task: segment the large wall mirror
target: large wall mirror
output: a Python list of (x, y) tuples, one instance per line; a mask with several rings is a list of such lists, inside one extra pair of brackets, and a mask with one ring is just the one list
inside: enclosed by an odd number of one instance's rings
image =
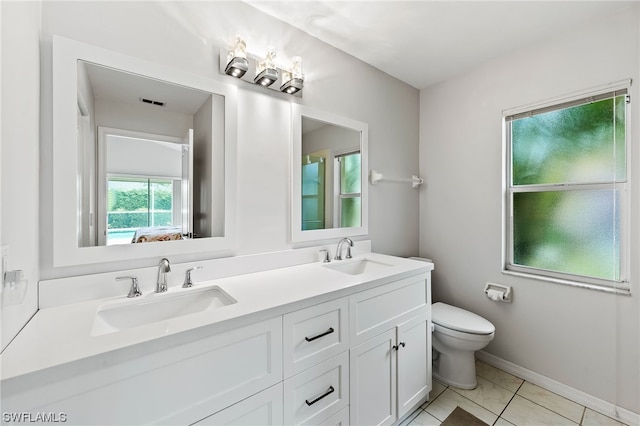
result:
[(368, 233), (368, 201), (367, 197), (368, 153), (368, 128), (367, 124), (311, 108), (295, 104), (292, 108), (293, 138), (292, 157), (292, 222), (291, 237), (293, 242), (318, 240), (345, 236), (364, 235)]
[(227, 250), (233, 247), (235, 223), (236, 88), (209, 79), (60, 37), (54, 37), (53, 66), (54, 247), (53, 260), (55, 267), (125, 260), (197, 252)]

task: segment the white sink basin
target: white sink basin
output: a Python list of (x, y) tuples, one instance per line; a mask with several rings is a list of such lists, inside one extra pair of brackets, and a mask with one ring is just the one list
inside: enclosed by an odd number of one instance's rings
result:
[(343, 273), (351, 275), (358, 275), (373, 272), (382, 271), (394, 265), (368, 259), (351, 260), (337, 261), (334, 263), (323, 265), (324, 267)]
[(153, 294), (139, 299), (127, 300), (117, 304), (110, 304), (99, 308), (96, 313), (91, 335), (100, 335), (171, 319), (188, 315), (207, 311), (237, 303), (237, 301), (230, 296), (219, 287), (215, 286), (202, 289), (193, 289), (173, 294)]

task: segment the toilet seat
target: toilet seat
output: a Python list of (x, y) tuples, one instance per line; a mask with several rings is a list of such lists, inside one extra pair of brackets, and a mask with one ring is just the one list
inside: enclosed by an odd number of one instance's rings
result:
[(432, 304), (432, 321), (437, 328), (447, 329), (456, 332), (478, 335), (490, 335), (495, 332), (495, 328), (493, 324), (484, 318), (471, 312), (440, 302)]

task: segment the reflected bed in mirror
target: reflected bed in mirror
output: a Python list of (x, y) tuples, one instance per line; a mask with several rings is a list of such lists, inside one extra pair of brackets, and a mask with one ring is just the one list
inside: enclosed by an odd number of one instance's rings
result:
[(367, 234), (368, 211), (366, 178), (368, 171), (367, 153), (368, 137), (368, 125), (360, 122), (299, 105), (292, 105), (293, 136), (292, 159), (292, 222), (291, 237), (293, 242), (318, 240), (337, 237), (361, 235)]
[(236, 88), (210, 79), (60, 37), (54, 36), (53, 69), (54, 127), (53, 142), (54, 180), (53, 184), (54, 230), (53, 265), (58, 267), (200, 252), (232, 249), (235, 214)]

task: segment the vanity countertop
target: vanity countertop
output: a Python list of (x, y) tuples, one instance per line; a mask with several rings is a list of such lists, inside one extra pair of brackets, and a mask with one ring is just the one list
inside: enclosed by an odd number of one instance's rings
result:
[[(196, 283), (193, 288), (183, 290), (180, 286), (170, 287), (167, 293), (159, 294), (149, 292), (137, 298), (128, 299), (124, 296), (114, 297), (73, 304), (40, 309), (0, 356), (0, 372), (2, 380), (26, 374), (191, 330), (217, 326), (226, 329), (235, 328), (243, 320), (259, 320), (297, 310), (314, 304), (344, 296), (402, 278), (426, 273), (433, 269), (433, 264), (409, 259), (373, 253), (367, 253), (349, 260), (335, 261), (328, 264), (311, 263), (207, 281)], [(210, 310), (99, 335), (91, 335), (97, 310), (113, 304), (139, 303), (143, 301), (153, 302), (159, 298), (217, 286), (238, 302)], [(385, 264), (388, 268), (376, 268), (353, 275), (335, 270), (330, 268), (358, 262), (364, 259)]]

